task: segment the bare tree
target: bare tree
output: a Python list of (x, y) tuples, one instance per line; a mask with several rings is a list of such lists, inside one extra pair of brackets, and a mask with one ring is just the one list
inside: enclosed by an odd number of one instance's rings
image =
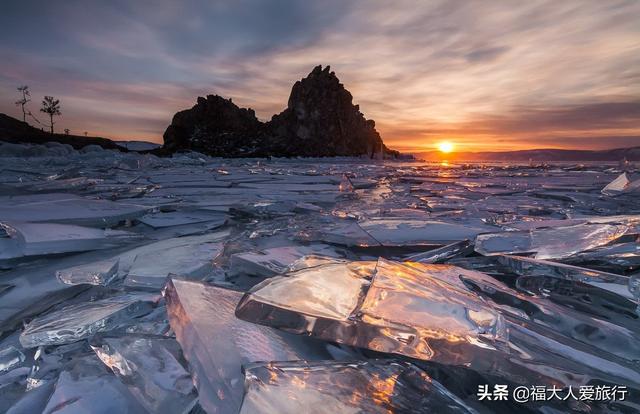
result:
[(42, 106), (40, 111), (49, 115), (50, 117), (50, 131), (52, 135), (54, 132), (54, 125), (53, 116), (61, 116), (60, 107), (60, 101), (51, 96), (45, 96), (42, 102)]
[(17, 88), (18, 91), (22, 93), (22, 98), (19, 100), (15, 102), (16, 106), (20, 106), (23, 114), (23, 122), (26, 122), (26, 116), (27, 112), (25, 108), (26, 104), (31, 101), (30, 100), (30, 94), (29, 87), (26, 85), (22, 85)]

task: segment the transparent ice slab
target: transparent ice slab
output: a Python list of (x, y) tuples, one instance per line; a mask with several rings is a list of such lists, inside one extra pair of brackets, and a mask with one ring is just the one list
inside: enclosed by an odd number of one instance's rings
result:
[(600, 268), (617, 268), (623, 271), (634, 268), (640, 268), (640, 243), (636, 242), (629, 242), (603, 246), (592, 250), (583, 252), (564, 260), (571, 264), (577, 264), (586, 263), (591, 264)]
[(220, 241), (227, 233), (214, 233), (203, 236), (185, 237), (166, 240), (138, 249), (125, 281), (125, 286), (140, 288), (160, 289), (165, 285), (167, 277), (172, 274), (187, 277), (202, 277), (212, 270), (214, 259), (222, 252), (223, 245)]
[(456, 257), (462, 257), (472, 253), (474, 250), (473, 243), (468, 240), (464, 240), (462, 241), (452, 243), (439, 248), (416, 254), (409, 256), (404, 259), (405, 261), (425, 263), (440, 263)]
[(0, 372), (9, 371), (20, 364), (25, 361), (25, 357), (24, 353), (14, 346), (10, 345), (0, 350)]
[(142, 414), (147, 412), (136, 400), (122, 383), (111, 373), (106, 370), (96, 356), (80, 358), (71, 369), (61, 372), (55, 385), (55, 389), (42, 414), (82, 414), (86, 413), (105, 414), (121, 413)]
[(434, 221), (413, 220), (402, 218), (385, 218), (381, 219), (372, 219), (359, 222), (359, 226), (381, 244), (385, 246), (399, 246), (433, 244), (447, 244), (458, 241), (475, 238), (479, 233), (491, 231), (495, 231), (495, 227), (489, 226), (484, 227), (468, 226), (458, 224)]
[(151, 413), (162, 413), (173, 414), (188, 413), (197, 401), (197, 394), (190, 375), (180, 362), (182, 358), (180, 346), (174, 339), (141, 335), (113, 336), (103, 336), (99, 335), (91, 340), (91, 346), (96, 354), (113, 372), (146, 409)]
[(110, 284), (117, 275), (119, 260), (116, 256), (116, 258), (108, 259), (60, 270), (56, 272), (56, 276), (61, 282), (69, 285), (86, 284), (106, 286)]
[(640, 180), (631, 181), (628, 176), (626, 172), (624, 172), (602, 189), (601, 193), (609, 196), (613, 196), (618, 195), (623, 193), (640, 189)]
[(508, 337), (502, 316), (476, 296), (433, 278), (408, 266), (380, 258), (377, 262), (359, 262), (328, 264), (269, 279), (255, 286), (238, 304), (236, 315), (245, 320), (271, 326), (298, 334), (316, 336), (320, 338), (350, 345), (440, 362), (455, 360), (462, 361), (472, 356), (461, 354), (452, 355), (445, 347), (491, 348), (500, 347)]
[(71, 343), (88, 337), (98, 332), (105, 332), (123, 325), (131, 324), (134, 318), (141, 316), (150, 312), (158, 301), (158, 297), (151, 295), (138, 295), (128, 294), (106, 299), (70, 305), (56, 311), (51, 312), (35, 318), (26, 326), (20, 336), (20, 342), (24, 348), (31, 348), (43, 345), (57, 345)]
[(201, 211), (174, 211), (176, 212), (158, 213), (151, 214), (138, 218), (139, 221), (154, 228), (161, 228), (181, 225), (216, 221), (221, 226), (226, 220), (226, 216), (223, 214), (217, 214), (213, 212)]
[(95, 200), (82, 198), (69, 194), (39, 194), (31, 196), (22, 196), (18, 199), (10, 202), (0, 201), (0, 221), (33, 222), (44, 222), (79, 225), (84, 226), (108, 227), (128, 219), (133, 219), (141, 216), (151, 208), (133, 204), (120, 203), (107, 200)]
[(480, 234), (475, 238), (475, 252), (485, 255), (524, 253), (534, 253), (536, 258), (543, 259), (565, 258), (580, 252), (604, 245), (620, 237), (627, 231), (628, 227), (624, 225), (594, 224), (582, 224), (568, 227), (534, 229), (530, 231), (513, 231), (497, 233)]
[(185, 357), (189, 362), (199, 395), (200, 405), (209, 413), (226, 413), (238, 412), (244, 392), (243, 378), (241, 366), (250, 362), (281, 360), (311, 360), (332, 359), (324, 344), (311, 338), (306, 338), (284, 333), (237, 319), (233, 313), (242, 293), (199, 283), (171, 278), (165, 290), (165, 296), (170, 322), (183, 351)]
[(289, 246), (277, 247), (266, 249), (256, 252), (246, 252), (233, 254), (231, 257), (229, 274), (232, 276), (243, 273), (256, 276), (269, 277), (277, 274), (286, 272), (291, 264), (304, 257), (312, 255), (330, 257), (336, 258), (339, 257), (335, 249), (327, 245), (317, 244), (313, 244), (308, 246)]
[(78, 252), (110, 248), (133, 239), (136, 235), (125, 231), (113, 230), (106, 230), (73, 225), (45, 223), (11, 222), (0, 223), (10, 237), (0, 237), (0, 260), (16, 259), (21, 257)]
[(377, 413), (381, 414), (410, 412), (415, 413), (475, 413), (473, 409), (467, 406), (439, 383), (428, 376), (424, 371), (409, 363), (379, 360), (363, 362), (348, 362), (340, 363), (333, 361), (311, 362), (274, 362), (267, 364), (252, 364), (244, 368), (246, 394), (242, 404), (241, 414), (348, 413)]
[(628, 277), (616, 274), (545, 260), (517, 256), (505, 255), (501, 255), (496, 257), (499, 263), (505, 266), (511, 271), (520, 276), (546, 276), (572, 280), (583, 282), (615, 293), (628, 298), (633, 298), (628, 289)]
[[(564, 384), (585, 384), (593, 378), (625, 384), (640, 384), (640, 376), (629, 362), (637, 353), (633, 332), (625, 328), (621, 330), (607, 323), (572, 314), (566, 320), (560, 316), (562, 309), (552, 304), (539, 307), (535, 323), (529, 322), (527, 312), (537, 308), (521, 295), (503, 292), (498, 284), (486, 284), (489, 276), (448, 265), (403, 264), (380, 259), (376, 267), (375, 262), (358, 262), (347, 264), (341, 275), (336, 265), (323, 266), (266, 280), (247, 293), (239, 304), (236, 313), (241, 318), (290, 332), (384, 352), (398, 354), (447, 365), (464, 366), (473, 370), (519, 383)], [(479, 295), (472, 282), (481, 286), (496, 297)], [(610, 349), (620, 352), (625, 358), (613, 355)], [(599, 332), (594, 338), (589, 338), (589, 332)], [(589, 360), (591, 365), (584, 365), (582, 360)], [(361, 279), (358, 284), (350, 279)], [(572, 349), (581, 353), (571, 354)]]

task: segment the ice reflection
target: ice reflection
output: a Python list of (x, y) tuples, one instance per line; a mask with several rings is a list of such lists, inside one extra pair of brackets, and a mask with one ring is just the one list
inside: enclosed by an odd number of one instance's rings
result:
[(245, 383), (246, 393), (240, 414), (258, 413), (263, 414), (295, 414), (303, 412), (324, 413), (378, 413), (382, 414), (407, 412), (424, 413), (440, 412), (455, 413), (476, 413), (473, 409), (466, 405), (420, 369), (410, 364), (402, 362), (372, 360), (367, 362), (338, 363), (334, 362), (276, 362), (263, 365), (256, 364), (245, 367)]

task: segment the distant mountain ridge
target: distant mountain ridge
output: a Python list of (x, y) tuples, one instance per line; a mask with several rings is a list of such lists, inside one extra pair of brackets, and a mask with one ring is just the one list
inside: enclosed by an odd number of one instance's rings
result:
[(431, 161), (439, 161), (445, 159), (452, 161), (525, 161), (531, 160), (534, 161), (620, 161), (625, 159), (629, 161), (640, 161), (640, 146), (635, 147), (620, 148), (605, 150), (575, 150), (553, 149), (539, 149), (496, 152), (459, 152), (448, 154), (444, 154), (437, 151), (433, 151), (414, 153), (416, 158)]

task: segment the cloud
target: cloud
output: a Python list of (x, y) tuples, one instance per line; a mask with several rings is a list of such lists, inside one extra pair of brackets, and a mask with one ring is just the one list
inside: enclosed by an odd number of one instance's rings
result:
[[(144, 130), (144, 137), (159, 140), (174, 111), (190, 107), (198, 94), (216, 93), (233, 98), (238, 105), (253, 107), (260, 118), (267, 119), (284, 108), (292, 84), (318, 64), (331, 64), (367, 117), (374, 119), (388, 145), (427, 147), (447, 134), (456, 134), (469, 145), (537, 145), (532, 136), (637, 136), (637, 99), (640, 94), (639, 2), (627, 1), (539, 1), (507, 6), (502, 2), (434, 1), (425, 2), (369, 0), (315, 2), (242, 0), (232, 2), (188, 1), (71, 1), (61, 4), (32, 0), (5, 4), (0, 20), (0, 52), (4, 61), (0, 71), (0, 93), (8, 97), (19, 83), (29, 83), (35, 95), (62, 94), (67, 108), (64, 120), (78, 126), (95, 121), (112, 137), (125, 138)], [(12, 99), (0, 103), (0, 111), (14, 111)], [(117, 122), (117, 115), (142, 123)]]

